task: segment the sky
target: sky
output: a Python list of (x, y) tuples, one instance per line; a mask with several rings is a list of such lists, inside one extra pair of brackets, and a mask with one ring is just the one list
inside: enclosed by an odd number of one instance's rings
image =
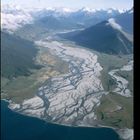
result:
[(1, 3), (4, 4), (11, 3), (9, 4), (13, 3), (11, 4), (16, 4), (29, 7), (64, 7), (77, 9), (78, 7), (78, 9), (83, 7), (96, 8), (94, 9), (106, 8), (110, 8), (125, 9), (129, 9), (133, 7), (133, 0), (1, 0)]

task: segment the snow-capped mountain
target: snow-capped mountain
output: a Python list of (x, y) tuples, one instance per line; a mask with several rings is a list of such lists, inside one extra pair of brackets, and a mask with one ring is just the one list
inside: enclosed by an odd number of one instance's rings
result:
[(27, 24), (33, 23), (33, 21), (42, 20), (49, 20), (50, 16), (52, 18), (54, 18), (63, 24), (61, 21), (63, 19), (69, 23), (69, 24), (73, 24), (73, 23), (77, 25), (81, 25), (84, 27), (88, 27), (92, 25), (96, 24), (102, 21), (120, 14), (121, 12), (120, 10), (114, 9), (93, 9), (86, 7), (79, 9), (77, 9), (77, 10), (64, 7), (58, 8), (46, 7), (48, 8), (28, 8), (22, 7), (15, 5), (2, 5), (1, 18), (2, 19), (1, 24), (2, 30), (5, 30), (9, 32), (12, 32), (18, 29), (24, 25)]
[(46, 7), (48, 8), (39, 9), (35, 9), (30, 12), (33, 17), (36, 18), (42, 18), (48, 16), (60, 17), (61, 16), (67, 16), (71, 14), (73, 11), (74, 13), (74, 10), (67, 8), (61, 7), (63, 8), (58, 8)]
[(33, 18), (27, 9), (22, 9), (21, 7), (14, 5), (4, 5), (3, 7), (2, 5), (1, 16), (1, 28), (2, 30), (10, 32), (10, 33), (16, 30), (26, 24), (28, 24), (32, 22), (33, 20)]
[(71, 40), (75, 42), (80, 45), (93, 49), (97, 51), (106, 53), (111, 54), (131, 54), (133, 51), (133, 9), (131, 9), (117, 16), (101, 22), (82, 31), (76, 32), (72, 32), (67, 34), (61, 35), (59, 35), (63, 37)]
[(120, 25), (121, 25), (124, 31), (130, 33), (128, 34), (133, 34), (133, 8), (120, 15), (115, 17), (116, 22)]
[(84, 8), (80, 9), (73, 13), (71, 13), (70, 18), (75, 19), (73, 20), (79, 21), (77, 22), (83, 24), (86, 28), (96, 24), (104, 20), (106, 20), (112, 17), (116, 17), (114, 16), (121, 14), (122, 11), (115, 9), (110, 8), (108, 9), (93, 9), (87, 8)]

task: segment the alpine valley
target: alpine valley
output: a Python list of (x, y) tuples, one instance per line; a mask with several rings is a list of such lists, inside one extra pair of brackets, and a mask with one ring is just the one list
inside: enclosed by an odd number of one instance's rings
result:
[(133, 140), (133, 8), (128, 10), (121, 11), (117, 9), (92, 9), (85, 7), (81, 9), (75, 10), (67, 8), (26, 8), (22, 8), (16, 5), (3, 5), (1, 12), (1, 56), (2, 60), (1, 75), (1, 96), (2, 100), (7, 100), (9, 104), (8, 107), (13, 111), (23, 115), (38, 118), (50, 124), (72, 127), (109, 128), (113, 129), (119, 136), (123, 140)]

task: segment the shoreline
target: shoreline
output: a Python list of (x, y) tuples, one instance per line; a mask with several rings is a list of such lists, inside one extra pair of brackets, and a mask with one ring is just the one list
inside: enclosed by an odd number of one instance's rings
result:
[(131, 130), (129, 131), (134, 131), (134, 129), (125, 128), (121, 129), (109, 126), (105, 126), (100, 124), (94, 126), (86, 125), (88, 126), (81, 125), (77, 126), (65, 124), (61, 124), (53, 122), (49, 122), (41, 118), (26, 114), (17, 112), (18, 111), (15, 111), (10, 108), (9, 107), (9, 105), (11, 101), (6, 99), (1, 99), (1, 101), (6, 101), (4, 102), (8, 103), (8, 107), (7, 105), (8, 109), (9, 109), (14, 112), (24, 116), (26, 117), (30, 117), (41, 120), (42, 121), (47, 124), (51, 124), (59, 126), (69, 127), (74, 128), (93, 128), (98, 129), (102, 128), (111, 129), (119, 136), (120, 140), (133, 140), (133, 135), (130, 135), (128, 139), (125, 139), (125, 138), (127, 134), (122, 134), (122, 131), (127, 131)]
[(62, 124), (51, 122), (45, 121), (44, 119), (30, 115), (22, 113), (16, 112), (18, 111), (12, 110), (13, 109), (9, 108), (9, 105), (11, 101), (9, 101), (6, 99), (0, 99), (8, 103), (8, 107), (7, 105), (8, 109), (9, 109), (14, 112), (24, 116), (35, 118), (36, 118), (45, 122), (49, 123), (50, 124), (54, 124), (62, 126), (70, 127), (74, 127), (77, 128), (75, 127), (88, 128), (109, 128), (114, 130), (117, 129), (117, 128), (109, 126), (99, 125), (94, 126), (86, 125), (88, 126), (78, 125), (80, 126), (68, 125), (69, 124), (65, 125), (67, 124)]

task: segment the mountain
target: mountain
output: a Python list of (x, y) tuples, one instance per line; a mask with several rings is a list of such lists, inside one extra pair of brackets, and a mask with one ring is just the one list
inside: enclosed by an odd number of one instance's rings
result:
[(57, 32), (71, 30), (84, 29), (92, 25), (94, 25), (102, 21), (110, 18), (120, 14), (119, 10), (110, 9), (104, 10), (101, 9), (101, 10), (90, 9), (86, 8), (74, 11), (66, 8), (59, 9), (51, 8), (45, 8), (47, 9), (39, 10), (38, 12), (34, 12), (31, 14), (34, 20), (32, 24), (27, 24), (17, 30), (16, 29), (16, 34), (23, 37), (27, 39), (29, 39), (29, 38), (33, 40), (35, 39), (39, 39), (41, 36), (45, 36), (49, 34), (49, 32)]
[(94, 25), (104, 20), (106, 20), (110, 18), (120, 14), (120, 10), (114, 9), (101, 9), (95, 10), (97, 9), (91, 9), (86, 7), (79, 9), (73, 10), (75, 9), (70, 9), (65, 7), (59, 8), (50, 8), (52, 7), (44, 8), (31, 8), (31, 9), (24, 7), (20, 7), (16, 5), (5, 5), (3, 6), (2, 7), (1, 14), (2, 20), (1, 22), (2, 26), (2, 30), (8, 32), (12, 33), (23, 28), (24, 28), (25, 32), (28, 31), (29, 28), (33, 28), (33, 30), (36, 30), (36, 28), (39, 28), (38, 31), (49, 30), (68, 30), (80, 28), (86, 28), (92, 25)]
[(115, 9), (110, 9), (112, 8), (106, 9), (92, 9), (85, 7), (81, 9), (80, 9), (77, 11), (73, 13), (70, 13), (72, 14), (68, 17), (71, 18), (76, 21), (77, 21), (86, 27), (89, 27), (98, 23), (104, 20), (106, 20), (110, 18), (120, 14), (121, 12), (119, 10)]
[(116, 22), (120, 25), (121, 25), (121, 26), (125, 32), (127, 32), (131, 34), (133, 34), (133, 8), (124, 13), (120, 15), (115, 17)]
[[(115, 17), (116, 18), (111, 18), (107, 20), (95, 25), (88, 28), (82, 31), (78, 32), (73, 32), (66, 34), (60, 35), (60, 36), (73, 41), (80, 45), (93, 49), (100, 52), (111, 54), (128, 54), (132, 53), (133, 49), (133, 36), (132, 32), (133, 26), (132, 22), (133, 22), (133, 12), (127, 11), (127, 12)], [(129, 24), (130, 19), (131, 21)]]
[(28, 9), (24, 9), (18, 6), (14, 5), (4, 5), (3, 7), (2, 5), (1, 12), (1, 30), (7, 32), (12, 33), (19, 28), (20, 28), (26, 24), (32, 23), (33, 19), (33, 18), (29, 12), (29, 10)]
[[(92, 25), (96, 24), (102, 21), (110, 18), (120, 14), (121, 12), (119, 10), (113, 9), (101, 9), (95, 10), (97, 9), (92, 9), (85, 7), (84, 8), (76, 10), (74, 10), (66, 8), (48, 8), (38, 11), (40, 12), (35, 13), (35, 16), (37, 20), (49, 20), (50, 17), (57, 18), (55, 19), (59, 20), (64, 27), (63, 28), (65, 29), (69, 27), (75, 27), (75, 26), (80, 25), (83, 27), (88, 27)], [(64, 25), (66, 25), (67, 22), (68, 27)], [(71, 25), (76, 25), (74, 26)]]
[(18, 37), (13, 35), (13, 34), (11, 35), (7, 33), (1, 32), (1, 76), (4, 77), (11, 79), (11, 78), (19, 76), (19, 75), (24, 76), (30, 75), (31, 73), (30, 69), (37, 69), (41, 67), (39, 66), (34, 63), (34, 59), (36, 55), (37, 51), (34, 44), (33, 43), (22, 39)]

